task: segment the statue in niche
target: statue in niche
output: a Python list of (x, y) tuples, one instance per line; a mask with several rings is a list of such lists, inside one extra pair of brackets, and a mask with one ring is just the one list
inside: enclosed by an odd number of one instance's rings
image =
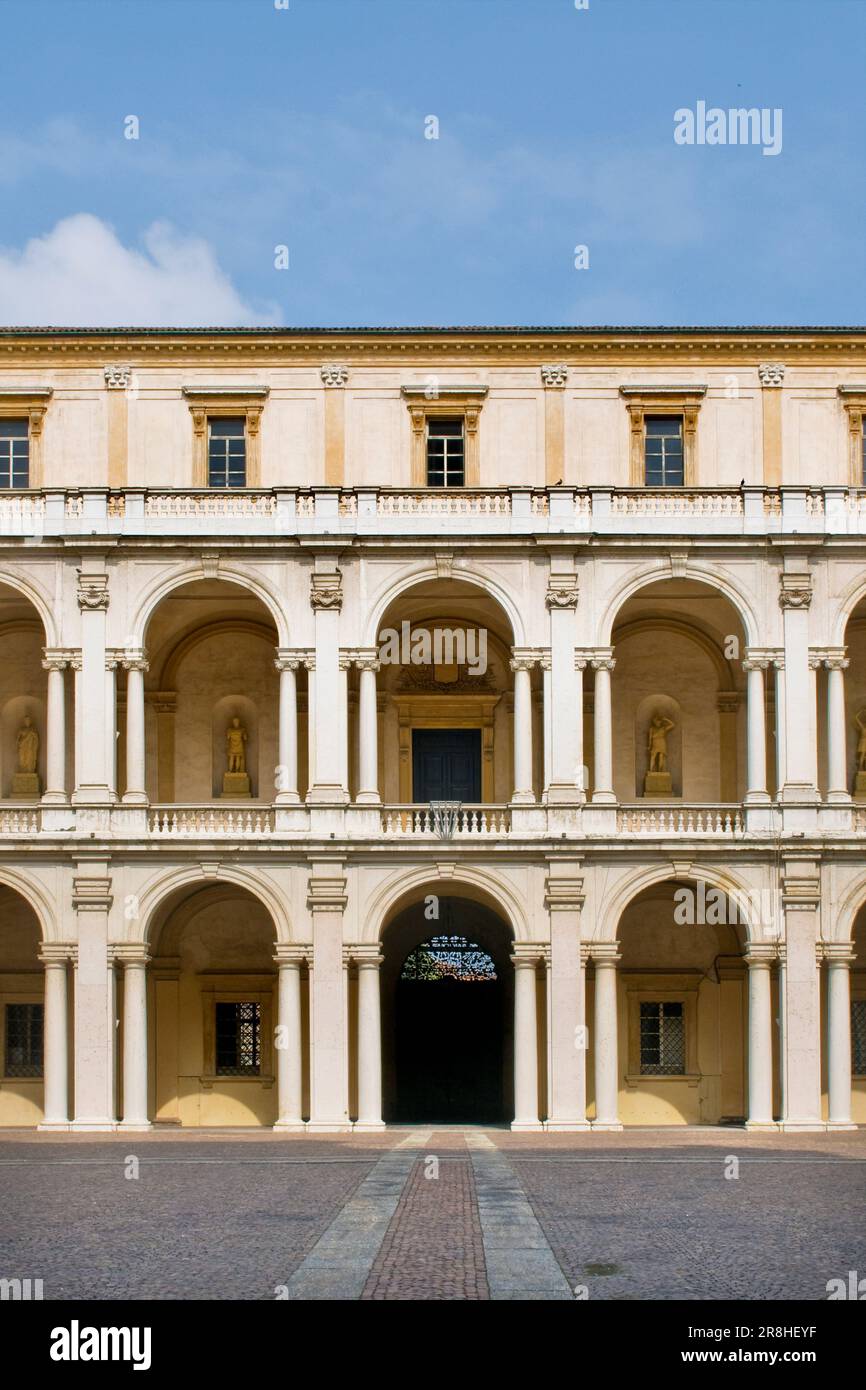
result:
[(246, 769), (246, 756), (245, 747), (248, 737), (247, 733), (238, 716), (234, 716), (227, 729), (226, 736), (227, 770), (223, 778), (223, 796), (244, 798), (251, 796), (250, 779)]
[(672, 778), (667, 766), (668, 734), (675, 727), (675, 723), (657, 710), (650, 718), (647, 735), (648, 769), (645, 779), (644, 796), (672, 796)]
[(857, 766), (854, 795), (861, 797), (866, 797), (866, 722), (863, 717), (866, 713), (866, 706), (853, 717), (859, 733), (857, 748)]
[(13, 797), (30, 798), (39, 797), (41, 791), (37, 768), (40, 741), (39, 734), (30, 716), (26, 716), (17, 734), (16, 744), (17, 748), (17, 769), (13, 776), (11, 792)]

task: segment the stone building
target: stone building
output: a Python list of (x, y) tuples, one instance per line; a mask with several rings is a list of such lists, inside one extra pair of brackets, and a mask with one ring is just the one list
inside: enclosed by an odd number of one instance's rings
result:
[(412, 1121), (510, 1123), (521, 1129), (736, 1123), (803, 1130), (866, 1121), (866, 329), (560, 329), (115, 331), (14, 329), (0, 335), (0, 1125), (80, 1129), (247, 1125), (325, 1131)]

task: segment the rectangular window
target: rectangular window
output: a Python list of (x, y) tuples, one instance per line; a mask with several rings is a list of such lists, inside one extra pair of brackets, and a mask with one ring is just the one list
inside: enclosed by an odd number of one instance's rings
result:
[(219, 1002), (215, 1004), (216, 1070), (216, 1075), (259, 1075), (261, 1070), (261, 1005), (257, 1002), (243, 1002), (237, 1003)]
[(245, 418), (216, 418), (208, 421), (208, 479), (210, 487), (227, 488), (246, 486), (246, 445)]
[(5, 1076), (10, 1077), (41, 1077), (43, 1073), (43, 1004), (7, 1004), (5, 1010)]
[(433, 419), (427, 422), (427, 486), (450, 488), (464, 486), (465, 478), (464, 420), (460, 419)]
[(647, 416), (645, 420), (645, 482), (647, 486), (666, 488), (684, 486), (683, 424), (681, 416)]
[(866, 1075), (866, 999), (858, 999), (851, 1002), (852, 1042), (852, 1069), (854, 1074), (861, 1075)]
[(0, 489), (26, 489), (29, 485), (29, 428), (27, 419), (0, 419)]
[(640, 1002), (640, 1069), (642, 1074), (657, 1075), (685, 1074), (685, 1040), (684, 1011), (682, 1002)]

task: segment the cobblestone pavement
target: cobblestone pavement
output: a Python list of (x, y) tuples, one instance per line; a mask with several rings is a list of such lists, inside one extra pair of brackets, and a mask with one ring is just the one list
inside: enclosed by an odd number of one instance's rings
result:
[[(8, 1131), (0, 1135), (0, 1277), (42, 1278), (46, 1299), (273, 1299), (290, 1287), (289, 1297), (442, 1300), (561, 1296), (566, 1288), (595, 1299), (825, 1299), (827, 1280), (866, 1270), (866, 1133), (795, 1135), (634, 1130), (621, 1134), (512, 1134), (507, 1131), (414, 1130), (321, 1138), (248, 1132), (57, 1136)], [(739, 1177), (726, 1177), (730, 1156), (739, 1159)], [(130, 1156), (139, 1160), (139, 1178), (127, 1177)]]

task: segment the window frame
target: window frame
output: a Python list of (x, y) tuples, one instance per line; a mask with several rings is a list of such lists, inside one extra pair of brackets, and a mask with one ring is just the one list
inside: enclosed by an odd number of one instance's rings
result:
[[(42, 1085), (44, 1081), (45, 1069), (45, 1012), (44, 997), (40, 994), (30, 991), (25, 992), (12, 992), (0, 996), (0, 1052), (0, 1081), (4, 1084), (27, 1084)], [(43, 1012), (43, 1046), (42, 1069), (39, 1073), (15, 1076), (7, 1074), (7, 1008), (11, 1005), (35, 1005), (41, 1007)]]
[(260, 488), (261, 469), (260, 428), (262, 413), (271, 388), (265, 385), (224, 387), (184, 386), (182, 391), (190, 409), (193, 427), (192, 486), (205, 491), (220, 492), (242, 492), (244, 488), (212, 487), (209, 480), (209, 423), (214, 418), (241, 418), (245, 420), (246, 489)]
[(848, 461), (849, 485), (859, 489), (866, 488), (866, 431), (863, 426), (866, 419), (866, 385), (858, 385), (846, 386), (840, 385), (837, 390), (848, 418)]
[[(626, 1082), (629, 1087), (677, 1084), (698, 1085), (701, 1079), (698, 1063), (698, 1038), (697, 1019), (700, 976), (689, 973), (685, 974), (650, 976), (643, 970), (632, 980), (625, 974), (625, 986), (627, 1001), (627, 1069)], [(684, 1049), (685, 1071), (674, 1073), (649, 1073), (641, 1071), (640, 1034), (640, 1007), (642, 1003), (680, 1003), (683, 1009)]]
[[(431, 415), (426, 418), (425, 433), (425, 464), (426, 486), (446, 491), (466, 487), (466, 425), (464, 416), (445, 416)], [(443, 483), (430, 483), (431, 463), (430, 456), (431, 424), (435, 431), (435, 423), (438, 419), (442, 423), (454, 421), (461, 426), (459, 437), (460, 441), (461, 467), (462, 480), (458, 483), (448, 481), (448, 440), (458, 438), (457, 434), (432, 436), (446, 441), (443, 451)]]
[(463, 419), (464, 455), (464, 480), (462, 486), (451, 488), (434, 486), (437, 492), (460, 491), (479, 487), (479, 417), (488, 393), (487, 385), (406, 385), (401, 388), (401, 394), (408, 408), (412, 433), (411, 482), (414, 488), (427, 488), (427, 436), (429, 420), (437, 418)]
[[(207, 420), (207, 452), (208, 488), (213, 490), (238, 491), (243, 490), (248, 484), (248, 464), (249, 446), (245, 416), (232, 416), (209, 413)], [(239, 435), (223, 435), (217, 437), (224, 439), (243, 438), (243, 482), (234, 486), (228, 479), (233, 470), (226, 466), (226, 481), (222, 483), (212, 482), (212, 467), (211, 450), (213, 439), (213, 426), (220, 420), (225, 421), (239, 421), (242, 427)], [(226, 452), (226, 463), (230, 463), (230, 455)]]
[(2, 489), (2, 493), (38, 490), (42, 486), (43, 476), (42, 438), (45, 415), (53, 394), (53, 387), (6, 388), (0, 387), (0, 418), (26, 420), (28, 424), (28, 482), (26, 488), (16, 488)]
[[(706, 385), (645, 386), (621, 385), (618, 392), (626, 405), (629, 418), (630, 441), (629, 456), (629, 485), (652, 491), (676, 491), (698, 485), (697, 448), (697, 428), (699, 411), (707, 390)], [(646, 420), (647, 416), (680, 417), (682, 421), (683, 463), (683, 484), (666, 487), (646, 483)]]
[[(212, 1089), (215, 1085), (258, 1084), (268, 1089), (275, 1083), (273, 1018), (274, 1010), (274, 979), (268, 976), (237, 975), (229, 982), (206, 979), (202, 981), (203, 1051), (203, 1071), (198, 1080), (204, 1089)], [(217, 1003), (257, 1003), (260, 1007), (260, 1072), (253, 1074), (229, 1074), (216, 1072), (216, 1007)]]
[(851, 994), (850, 1003), (851, 1027), (852, 1079), (866, 1079), (866, 1064), (862, 1071), (857, 1071), (855, 1065), (856, 1060), (854, 1042), (854, 1021), (853, 1017), (855, 1004), (861, 1006), (866, 1010), (866, 989), (854, 987)]

